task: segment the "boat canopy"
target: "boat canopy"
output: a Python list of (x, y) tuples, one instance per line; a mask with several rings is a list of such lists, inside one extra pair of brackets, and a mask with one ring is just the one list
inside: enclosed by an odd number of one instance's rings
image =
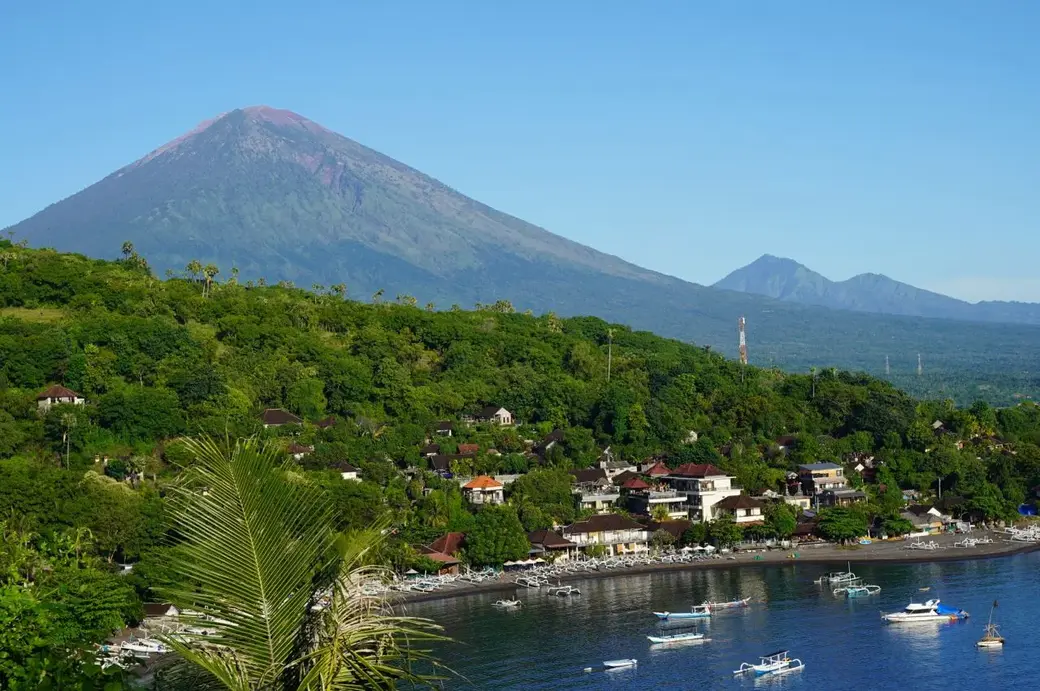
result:
[(781, 650), (776, 652), (766, 655), (761, 656), (761, 659), (769, 659), (781, 657), (785, 656), (790, 652), (786, 650)]
[(936, 609), (937, 613), (943, 615), (956, 615), (961, 614), (963, 610), (951, 607), (945, 606), (947, 605), (937, 604)]

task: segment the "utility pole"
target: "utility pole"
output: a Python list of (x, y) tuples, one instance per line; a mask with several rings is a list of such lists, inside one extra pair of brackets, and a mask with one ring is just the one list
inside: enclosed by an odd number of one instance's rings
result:
[(608, 344), (608, 352), (607, 375), (607, 382), (609, 383), (611, 375), (612, 355), (612, 340), (614, 333), (614, 328), (607, 328)]
[(941, 500), (942, 496), (942, 492), (941, 485), (943, 477), (939, 475), (938, 480), (938, 499)]

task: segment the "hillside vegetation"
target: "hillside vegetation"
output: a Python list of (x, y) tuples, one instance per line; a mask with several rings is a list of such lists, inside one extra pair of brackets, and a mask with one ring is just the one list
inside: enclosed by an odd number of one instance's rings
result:
[[(181, 439), (207, 434), (217, 438), (259, 435), (276, 444), (314, 447), (299, 459), (297, 471), (331, 497), (339, 531), (388, 520), (397, 532), (384, 558), (400, 566), (422, 562), (411, 548), (450, 530), (494, 533), (463, 501), (457, 483), (431, 474), (420, 449), (432, 439), (450, 454), (462, 443), (478, 444), (478, 453), (453, 460), (455, 473), (525, 474), (509, 491), (509, 506), (487, 516), (530, 531), (575, 519), (566, 470), (591, 465), (607, 445), (624, 459), (712, 463), (732, 472), (747, 490), (776, 489), (796, 464), (867, 453), (884, 462), (863, 512), (869, 517), (894, 516), (902, 502), (899, 486), (931, 492), (941, 477), (944, 497), (960, 497), (962, 507), (993, 519), (1010, 517), (1040, 479), (1040, 409), (1031, 402), (999, 410), (984, 404), (957, 410), (950, 401), (922, 402), (872, 377), (825, 369), (812, 376), (741, 366), (710, 351), (590, 317), (570, 318), (516, 313), (507, 300), (475, 309), (432, 311), (406, 295), (364, 303), (346, 299), (344, 286), (299, 288), (245, 284), (193, 264), (179, 277), (159, 281), (129, 244), (118, 262), (0, 243), (0, 577), (0, 630), (24, 642), (17, 665), (0, 658), (0, 682), (46, 657), (48, 645), (83, 646), (140, 617), (140, 608), (169, 578), (165, 488), (192, 459)], [(461, 426), (460, 417), (488, 405), (504, 406), (521, 422), (517, 427)], [(51, 384), (61, 384), (85, 396), (86, 404), (37, 409), (36, 396)], [(305, 420), (302, 426), (263, 429), (259, 417), (266, 408), (284, 408)], [(559, 428), (564, 439), (542, 460), (529, 453), (530, 443)], [(337, 471), (347, 462), (361, 470), (362, 482), (344, 482)], [(433, 436), (434, 423), (453, 420), (457, 433), (451, 438)], [(113, 574), (120, 560), (137, 563), (130, 577)], [(783, 452), (775, 440), (791, 435)]]

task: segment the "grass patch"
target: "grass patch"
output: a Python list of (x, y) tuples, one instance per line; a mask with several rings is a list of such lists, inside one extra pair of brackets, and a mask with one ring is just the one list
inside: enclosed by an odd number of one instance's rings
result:
[(47, 307), (30, 308), (16, 307), (5, 307), (0, 309), (0, 318), (9, 317), (29, 322), (44, 323), (52, 323), (60, 321), (65, 318), (65, 313), (62, 309)]

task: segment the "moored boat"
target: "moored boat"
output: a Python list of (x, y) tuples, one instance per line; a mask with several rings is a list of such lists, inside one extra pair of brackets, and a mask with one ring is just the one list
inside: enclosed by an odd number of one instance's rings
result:
[(703, 605), (712, 611), (722, 609), (744, 608), (748, 606), (751, 597), (738, 600), (725, 602), (704, 602)]
[(1001, 636), (997, 625), (993, 623), (993, 611), (997, 606), (997, 601), (995, 600), (991, 608), (989, 620), (985, 627), (983, 637), (977, 641), (976, 646), (980, 648), (1002, 648), (1004, 644), (1004, 638)]
[(580, 595), (580, 591), (577, 587), (568, 585), (558, 585), (547, 588), (547, 594), (555, 596), (565, 596)]
[(845, 598), (854, 598), (865, 597), (879, 594), (881, 590), (880, 586), (868, 584), (850, 586), (845, 589)]
[(739, 669), (734, 671), (734, 675), (754, 674), (755, 676), (778, 675), (799, 671), (805, 667), (800, 659), (793, 659), (789, 657), (789, 651), (781, 650), (770, 654), (761, 656), (759, 664), (742, 663)]
[(881, 615), (883, 620), (889, 623), (904, 623), (939, 622), (965, 619), (969, 616), (967, 612), (941, 605), (939, 599), (933, 599), (923, 603), (909, 603), (902, 611)]
[(652, 644), (662, 644), (693, 641), (701, 641), (706, 640), (704, 633), (696, 633), (688, 632), (664, 636), (652, 636), (648, 635), (647, 638)]
[(503, 608), (516, 608), (522, 606), (522, 601), (518, 599), (513, 599), (511, 600), (498, 600), (493, 603), (493, 606)]
[(709, 606), (705, 605), (696, 605), (688, 612), (653, 612), (657, 617), (662, 620), (693, 619), (707, 618), (711, 616), (711, 610)]
[(614, 660), (608, 660), (603, 662), (604, 667), (608, 669), (616, 669), (637, 666), (637, 659), (616, 659)]

